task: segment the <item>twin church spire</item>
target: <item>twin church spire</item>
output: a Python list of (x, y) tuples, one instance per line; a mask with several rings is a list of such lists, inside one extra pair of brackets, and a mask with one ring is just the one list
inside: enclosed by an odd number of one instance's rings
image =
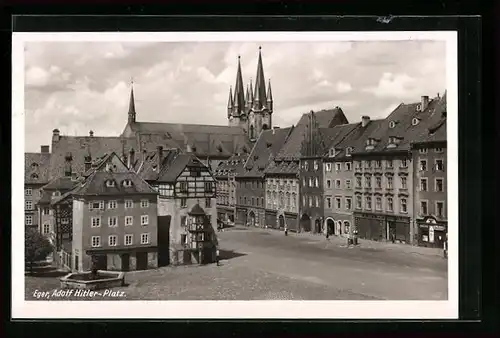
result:
[(246, 130), (251, 140), (256, 140), (261, 131), (271, 127), (271, 117), (273, 109), (273, 100), (270, 79), (266, 88), (261, 48), (259, 46), (259, 51), (257, 67), (257, 73), (255, 79), (255, 88), (253, 88), (252, 79), (246, 87), (246, 94), (244, 91), (243, 80), (241, 68), (240, 56), (238, 56), (238, 65), (234, 90), (230, 86), (228, 104), (227, 108), (229, 123), (230, 126), (240, 126)]

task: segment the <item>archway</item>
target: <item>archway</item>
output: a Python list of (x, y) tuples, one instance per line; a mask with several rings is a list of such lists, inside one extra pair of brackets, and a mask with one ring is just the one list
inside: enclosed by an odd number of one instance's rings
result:
[(311, 221), (310, 217), (306, 214), (304, 214), (301, 216), (300, 223), (300, 227), (302, 231), (306, 232), (310, 232), (311, 230)]
[(344, 221), (344, 234), (345, 236), (349, 236), (350, 234), (350, 222), (348, 221)]
[(335, 230), (335, 235), (340, 236), (342, 233), (342, 223), (341, 221), (337, 221), (336, 223)]
[(335, 223), (333, 219), (331, 218), (327, 218), (326, 223), (327, 233), (330, 235), (334, 234)]
[(285, 219), (283, 214), (282, 214), (278, 216), (279, 229), (284, 229), (285, 227)]
[(251, 226), (255, 226), (256, 222), (256, 217), (254, 212), (252, 211), (250, 211), (248, 219), (249, 219), (249, 225)]

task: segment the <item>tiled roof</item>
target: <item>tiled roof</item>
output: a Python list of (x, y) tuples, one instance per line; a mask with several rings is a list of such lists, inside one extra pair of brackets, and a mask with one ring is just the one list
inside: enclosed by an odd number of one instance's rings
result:
[[(294, 129), (284, 146), (275, 158), (281, 160), (291, 160), (300, 158), (301, 154), (302, 146), (306, 133), (309, 118), (308, 117), (309, 113), (303, 114), (297, 125)], [(337, 108), (315, 112), (316, 121), (318, 128), (330, 128), (336, 125), (348, 123), (348, 122), (342, 110), (337, 107)]]
[(245, 153), (239, 153), (232, 156), (227, 160), (222, 162), (222, 164), (217, 167), (214, 172), (215, 177), (219, 178), (226, 177), (230, 174), (236, 175), (244, 170), (244, 165), (247, 160), (249, 155)]
[[(135, 173), (131, 172), (121, 172), (99, 171), (93, 174), (78, 187), (72, 191), (72, 195), (79, 196), (105, 196), (116, 195), (139, 194), (157, 194), (157, 192)], [(126, 187), (122, 184), (124, 180), (129, 180), (133, 183), (130, 187)], [(110, 187), (105, 183), (109, 180), (111, 180), (115, 182), (114, 186)]]
[(61, 176), (52, 180), (41, 188), (45, 191), (57, 191), (55, 190), (61, 191), (61, 192), (70, 190), (74, 188), (79, 182), (71, 177), (65, 176)]
[(446, 142), (447, 138), (446, 120), (447, 106), (446, 92), (441, 99), (436, 105), (435, 108), (427, 119), (427, 124), (424, 126), (427, 128), (422, 128), (421, 132), (412, 139), (413, 143), (440, 142)]
[(25, 153), (25, 184), (44, 184), (50, 181), (50, 163), (51, 153)]
[[(372, 150), (366, 150), (364, 145), (358, 144), (352, 154), (361, 154), (387, 152), (404, 151), (409, 151), (411, 143), (424, 131), (428, 128), (429, 118), (435, 113), (436, 109), (439, 105), (440, 99), (431, 99), (426, 110), (422, 111), (418, 110), (419, 103), (405, 104), (400, 104), (387, 118), (383, 120), (373, 132), (363, 135), (363, 142), (367, 139), (375, 139), (377, 143)], [(387, 148), (390, 137), (395, 137), (399, 139), (397, 146), (392, 148)], [(420, 122), (414, 126), (412, 122), (415, 117)], [(396, 127), (390, 128), (390, 124), (394, 122)]]
[[(159, 177), (160, 171), (158, 168), (158, 155), (157, 151), (153, 152), (148, 152), (143, 162), (139, 168), (137, 172), (141, 178), (147, 181), (157, 181)], [(179, 154), (179, 150), (174, 148), (175, 149), (162, 149), (162, 164), (160, 165), (160, 169), (163, 170), (167, 169), (172, 164), (175, 157)]]
[(295, 160), (293, 161), (283, 161), (280, 160), (276, 161), (272, 161), (266, 169), (266, 175), (298, 175), (299, 171), (299, 162)]
[(291, 128), (280, 128), (272, 130), (266, 130), (261, 133), (250, 154), (244, 166), (244, 169), (238, 173), (237, 177), (264, 177), (266, 167), (273, 161), (275, 156), (283, 146), (290, 135), (294, 128), (290, 127)]

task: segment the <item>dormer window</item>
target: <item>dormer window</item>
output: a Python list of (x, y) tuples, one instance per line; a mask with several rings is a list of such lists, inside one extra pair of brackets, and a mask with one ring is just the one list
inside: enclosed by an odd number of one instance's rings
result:
[(132, 181), (128, 179), (127, 179), (123, 181), (123, 187), (131, 187), (132, 185)]
[(412, 125), (415, 126), (421, 121), (417, 118), (413, 118), (412, 121)]
[(365, 149), (368, 150), (370, 150), (374, 149), (377, 143), (377, 140), (373, 138), (370, 138), (366, 140), (366, 145)]
[(305, 171), (308, 171), (309, 169), (309, 163), (307, 162), (306, 161), (304, 165)]
[(61, 195), (60, 191), (54, 191), (52, 194), (52, 196), (57, 197)]
[(390, 121), (389, 124), (389, 128), (391, 128), (391, 129), (395, 127), (396, 125), (396, 123), (394, 121)]
[(346, 156), (351, 156), (352, 150), (353, 150), (352, 147), (348, 147), (347, 149), (346, 147)]
[(331, 148), (329, 151), (329, 155), (330, 157), (334, 157), (336, 154), (336, 152), (334, 148)]
[(34, 173), (34, 174), (31, 175), (31, 178), (36, 180), (37, 178), (38, 180), (38, 175)]
[(32, 163), (31, 167), (34, 169), (38, 168), (38, 164), (36, 163)]
[(400, 138), (395, 136), (390, 136), (392, 137), (389, 137), (387, 148), (393, 148), (397, 147), (397, 146), (400, 142)]
[(115, 182), (112, 180), (107, 180), (106, 183), (106, 187), (115, 187)]

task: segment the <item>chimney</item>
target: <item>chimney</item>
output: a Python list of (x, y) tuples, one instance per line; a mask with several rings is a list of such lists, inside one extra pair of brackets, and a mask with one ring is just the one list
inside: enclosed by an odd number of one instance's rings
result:
[(53, 130), (52, 142), (58, 142), (60, 138), (60, 133), (59, 128), (58, 130), (57, 128)]
[(421, 99), (421, 111), (425, 111), (427, 109), (429, 102), (429, 96), (422, 96)]
[(135, 161), (135, 152), (133, 148), (132, 147), (129, 151), (128, 162), (127, 166), (129, 170), (132, 169)]
[(51, 152), (49, 150), (49, 145), (42, 145), (41, 148), (41, 153), (45, 153), (44, 154)]
[(64, 176), (69, 177), (73, 176), (72, 175), (72, 169), (71, 165), (72, 159), (72, 154), (68, 152), (65, 156), (65, 163)]
[(91, 129), (89, 132), (89, 136), (92, 137), (94, 136), (94, 133)]
[(162, 163), (163, 157), (163, 147), (161, 146), (157, 146), (157, 166), (159, 170), (160, 168)]
[(366, 127), (369, 123), (370, 121), (370, 117), (368, 116), (362, 116), (362, 127)]

